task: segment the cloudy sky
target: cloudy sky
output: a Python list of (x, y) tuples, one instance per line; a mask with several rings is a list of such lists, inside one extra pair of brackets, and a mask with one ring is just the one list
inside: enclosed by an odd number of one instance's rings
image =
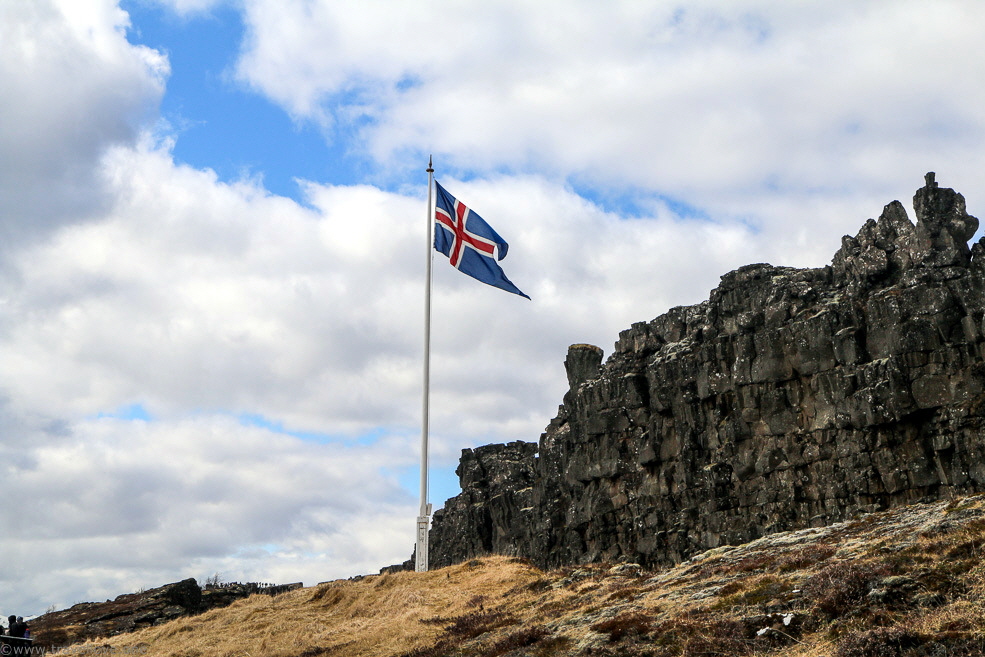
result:
[(482, 285), (435, 259), (432, 382), (433, 503), (457, 493), (454, 471), (460, 449), (493, 442), (538, 439), (566, 389), (563, 362), (568, 344), (589, 341), (610, 352), (620, 329), (706, 298), (722, 274), (749, 262), (823, 267), (847, 235), (895, 198), (909, 203), (927, 171), (965, 195), (971, 214), (985, 214), (985, 4), (970, 0), (861, 2), (497, 0), (432, 2), (292, 0), (0, 0), (0, 598), (4, 617), (102, 599), (184, 578), (311, 583), (370, 572), (410, 557), (417, 509), (428, 156), (433, 154), (437, 180), (491, 223), (511, 245), (503, 267), (531, 301)]

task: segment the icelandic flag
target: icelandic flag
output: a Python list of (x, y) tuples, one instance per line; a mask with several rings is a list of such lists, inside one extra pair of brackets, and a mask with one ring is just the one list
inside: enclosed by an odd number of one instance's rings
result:
[(530, 299), (507, 278), (497, 262), (507, 256), (508, 244), (482, 218), (451, 195), (435, 181), (436, 191), (435, 226), (434, 249), (449, 257), (450, 263), (462, 272), (480, 281)]

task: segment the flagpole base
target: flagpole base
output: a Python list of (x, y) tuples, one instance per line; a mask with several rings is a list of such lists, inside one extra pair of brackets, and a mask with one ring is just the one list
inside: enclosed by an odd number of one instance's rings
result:
[(415, 555), (415, 572), (428, 572), (428, 557), (429, 551), (428, 544), (428, 540), (430, 516), (418, 516), (417, 521), (417, 537)]

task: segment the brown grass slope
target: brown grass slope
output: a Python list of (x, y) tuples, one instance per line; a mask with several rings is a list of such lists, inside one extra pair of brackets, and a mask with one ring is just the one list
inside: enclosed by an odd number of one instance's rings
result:
[(630, 564), (594, 565), (543, 573), (522, 560), (491, 557), (426, 573), (400, 573), (327, 583), (273, 597), (256, 595), (227, 607), (100, 642), (67, 648), (64, 653), (137, 654), (174, 657), (314, 657), (323, 655), (407, 657), (498, 657), (584, 655), (672, 656), (755, 655), (862, 657), (971, 656), (985, 653), (985, 495), (944, 503), (920, 504), (832, 526), (773, 535), (742, 546), (718, 548), (665, 571), (645, 572)]

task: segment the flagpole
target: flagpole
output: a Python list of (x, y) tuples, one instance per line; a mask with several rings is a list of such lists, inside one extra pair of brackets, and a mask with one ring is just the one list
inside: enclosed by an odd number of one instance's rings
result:
[(427, 236), (426, 282), (425, 289), (425, 320), (422, 419), (420, 494), (421, 502), (420, 513), (417, 519), (417, 534), (415, 552), (415, 572), (428, 572), (428, 534), (431, 511), (431, 506), (428, 502), (428, 453), (429, 431), (429, 389), (431, 302), (432, 274), (433, 227), (434, 223), (432, 207), (433, 169), (430, 156), (428, 165)]

